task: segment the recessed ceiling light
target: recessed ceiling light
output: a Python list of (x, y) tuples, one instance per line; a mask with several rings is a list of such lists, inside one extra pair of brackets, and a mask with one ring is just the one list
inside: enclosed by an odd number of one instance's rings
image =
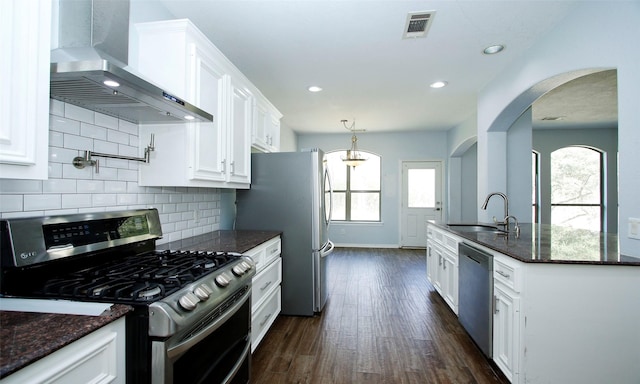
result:
[(497, 44), (499, 45), (493, 45), (486, 47), (483, 51), (483, 53), (488, 55), (493, 54), (499, 53), (500, 52), (506, 47), (503, 45)]
[(184, 118), (187, 120), (193, 120), (195, 119), (194, 116), (189, 115), (185, 115)]
[(318, 92), (322, 91), (322, 88), (318, 86), (309, 86), (308, 89), (310, 92)]
[(111, 80), (107, 80), (103, 81), (104, 84), (110, 87), (118, 87), (120, 84), (118, 82)]
[(430, 85), (431, 88), (440, 88), (445, 87), (448, 83), (445, 81), (437, 81), (431, 84)]

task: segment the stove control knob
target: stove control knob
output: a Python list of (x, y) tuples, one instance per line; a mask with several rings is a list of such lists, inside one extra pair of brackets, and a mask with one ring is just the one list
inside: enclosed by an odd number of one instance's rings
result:
[(240, 264), (238, 264), (232, 268), (232, 272), (237, 276), (239, 277), (243, 275), (246, 271), (246, 268)]
[(242, 261), (240, 264), (244, 266), (246, 272), (247, 271), (252, 269), (252, 265), (249, 263), (245, 261)]
[(207, 285), (203, 284), (200, 285), (194, 289), (193, 293), (197, 296), (200, 301), (206, 301), (210, 296), (213, 292)]
[(198, 302), (200, 301), (197, 296), (190, 292), (186, 293), (186, 294), (179, 298), (179, 303), (182, 308), (188, 311), (191, 311), (195, 309)]
[(230, 280), (224, 273), (219, 275), (215, 277), (215, 283), (222, 288), (223, 288), (229, 285), (230, 284)]

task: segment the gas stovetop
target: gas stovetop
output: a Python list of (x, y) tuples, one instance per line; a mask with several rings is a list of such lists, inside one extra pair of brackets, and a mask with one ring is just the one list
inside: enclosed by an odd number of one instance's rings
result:
[(202, 277), (215, 271), (239, 258), (240, 254), (206, 251), (171, 251), (167, 250), (126, 257), (122, 260), (116, 260), (50, 278), (40, 287), (35, 287), (32, 293), (36, 296), (83, 300), (125, 303), (143, 303), (155, 301), (167, 297), (186, 285), (195, 281)]

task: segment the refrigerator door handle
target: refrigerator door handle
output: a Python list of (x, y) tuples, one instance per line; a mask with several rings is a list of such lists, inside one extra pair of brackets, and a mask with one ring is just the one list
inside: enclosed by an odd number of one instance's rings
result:
[(320, 251), (320, 255), (321, 257), (325, 257), (331, 254), (336, 246), (334, 244), (330, 239)]
[(325, 177), (328, 183), (329, 189), (329, 212), (328, 217), (325, 211), (325, 221), (327, 226), (327, 230), (328, 232), (330, 226), (333, 209), (333, 192), (331, 179), (330, 174), (328, 169), (325, 169)]

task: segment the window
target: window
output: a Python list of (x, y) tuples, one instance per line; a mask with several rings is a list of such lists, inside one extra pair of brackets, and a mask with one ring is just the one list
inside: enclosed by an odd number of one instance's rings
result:
[(551, 223), (554, 224), (597, 231), (602, 231), (602, 218), (604, 214), (602, 200), (602, 171), (604, 167), (604, 157), (602, 153), (592, 148), (573, 146), (559, 149), (551, 153)]
[(381, 184), (380, 157), (370, 152), (360, 151), (368, 160), (356, 167), (350, 167), (344, 164), (341, 158), (347, 155), (345, 150), (326, 153), (327, 166), (330, 172), (334, 194), (331, 220), (338, 221), (380, 221)]
[(540, 153), (532, 150), (532, 173), (531, 171), (532, 179), (532, 223), (540, 223), (540, 200), (539, 195), (540, 191), (539, 186), (539, 177), (540, 179), (539, 171), (540, 167), (539, 166)]

